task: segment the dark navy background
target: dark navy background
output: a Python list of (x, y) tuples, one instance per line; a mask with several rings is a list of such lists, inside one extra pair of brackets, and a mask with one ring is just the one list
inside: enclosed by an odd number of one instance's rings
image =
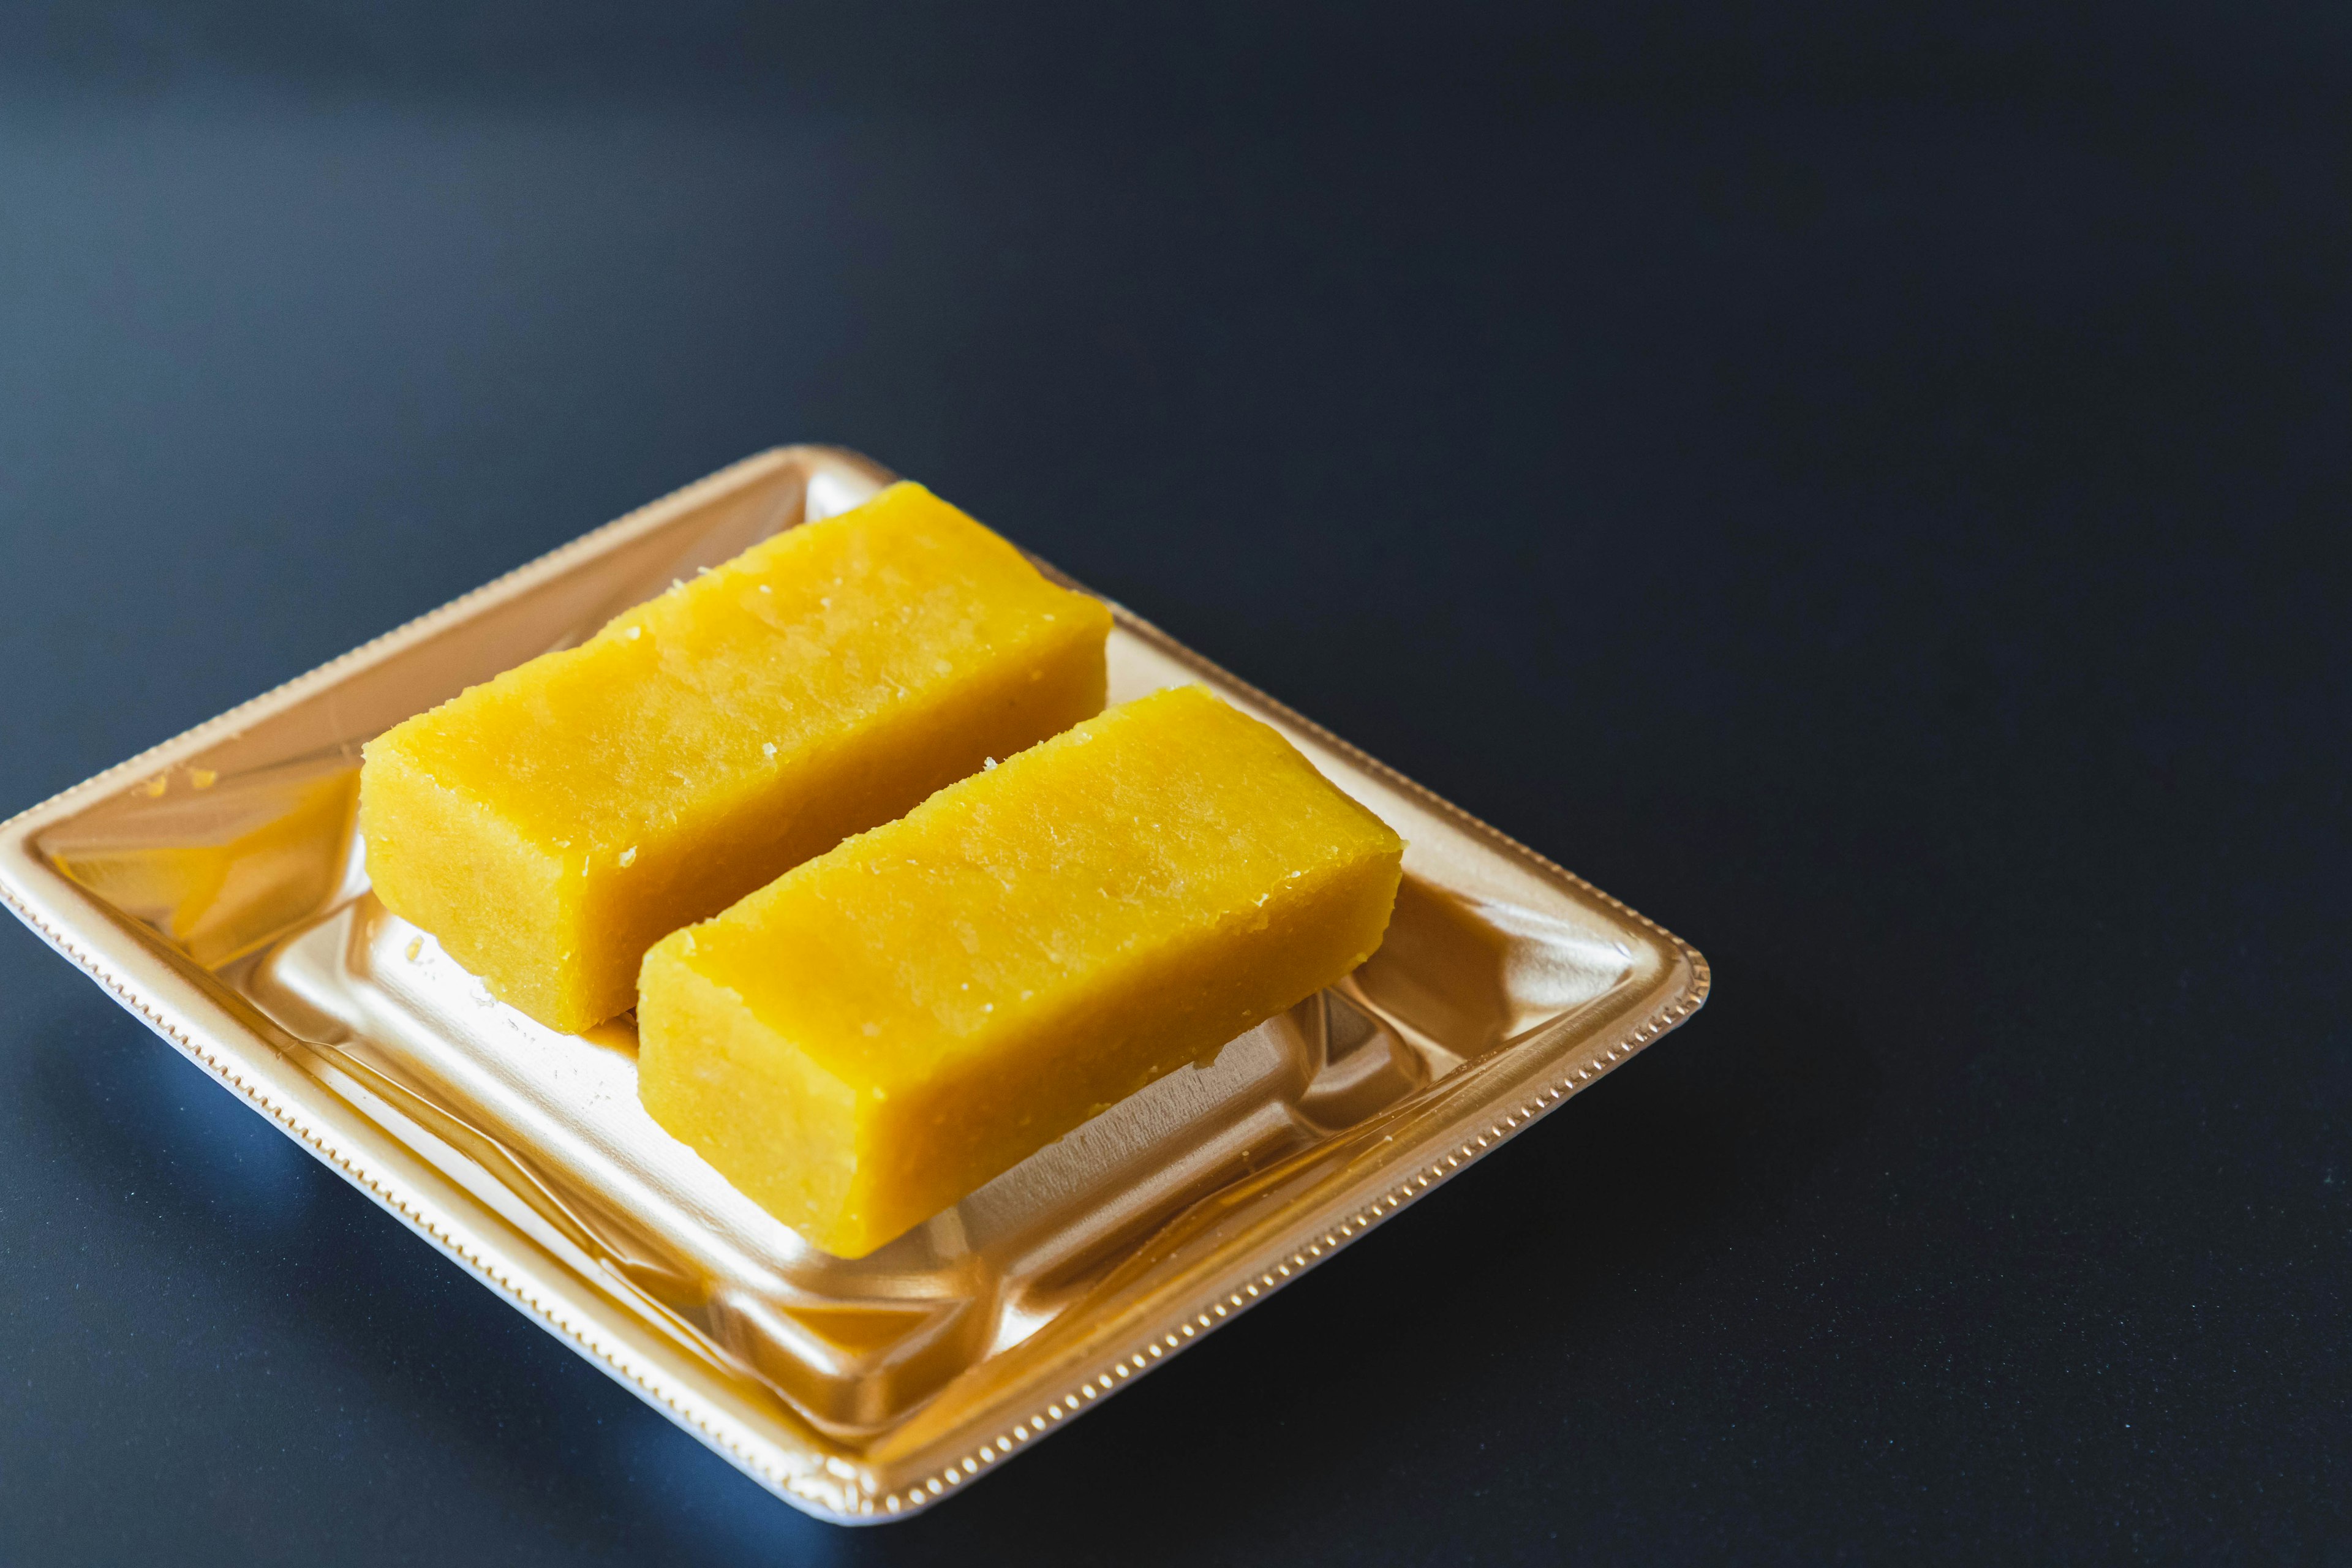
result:
[(0, 1562), (14, 1563), (2352, 1561), (2352, 1056), (2347, 763), (2352, 763), (2352, 25), (2336, 5), (1349, 7), (320, 5), (215, 4), (26, 5), (0, 13), (0, 803), (25, 806), (684, 481), (775, 441), (839, 441), (908, 472), (1359, 743), (1690, 937), (1716, 963), (1716, 998), (1695, 1023), (1395, 1223), (961, 1499), (914, 1523), (849, 1534), (777, 1504), (373, 1209), (12, 924), (0, 937)]

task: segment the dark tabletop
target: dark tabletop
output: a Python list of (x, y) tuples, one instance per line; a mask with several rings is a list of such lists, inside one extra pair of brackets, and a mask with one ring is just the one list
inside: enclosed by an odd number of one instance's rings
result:
[(2352, 675), (2352, 32), (2336, 8), (1677, 5), (1518, 14), (1465, 7), (406, 8), (215, 4), (16, 6), (0, 26), (0, 807), (26, 806), (689, 479), (778, 440), (838, 441), (912, 475), (1360, 744), (1692, 939), (1715, 963), (1715, 997), (1696, 1021), (1396, 1222), (972, 1491), (915, 1522), (850, 1533), (779, 1504), (372, 1207), (13, 924), (0, 934), (0, 1563), (74, 1563), (2352, 1561), (2352, 1028), (2347, 1028)]

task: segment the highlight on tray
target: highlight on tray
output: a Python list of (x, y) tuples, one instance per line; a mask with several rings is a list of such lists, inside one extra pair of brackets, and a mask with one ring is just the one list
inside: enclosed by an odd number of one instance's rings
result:
[(658, 1123), (811, 1244), (845, 1258), (867, 1255), (1117, 1102), (1346, 976), (1380, 946), (1398, 890), (1403, 842), (1270, 728), (1194, 687), (1165, 690), (1105, 712), (1107, 607), (1047, 580), (1013, 546), (918, 485), (900, 482), (857, 509), (782, 532), (614, 619), (580, 647), (543, 654), (392, 729), (365, 746), (358, 810), (375, 893), (507, 1002), (551, 1028), (573, 1033), (638, 1007), (640, 1100)]

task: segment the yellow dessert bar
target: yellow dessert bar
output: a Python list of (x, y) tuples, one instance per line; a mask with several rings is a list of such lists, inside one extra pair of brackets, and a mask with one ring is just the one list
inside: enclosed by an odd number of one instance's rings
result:
[(710, 915), (847, 836), (896, 817), (939, 788), (1101, 710), (1109, 615), (1100, 603), (1050, 584), (1009, 543), (916, 484), (897, 484), (858, 510), (785, 531), (616, 618), (581, 647), (543, 655), (393, 729), (365, 746), (360, 812), (373, 887), (388, 909), (428, 931), (499, 997), (555, 1029), (576, 1032), (630, 1006), (644, 951), (668, 931)]
[(862, 1257), (1134, 1091), (1347, 974), (1380, 944), (1399, 883), (1402, 842), (1383, 822), (1329, 783), (1278, 733), (1196, 688), (1179, 688), (1123, 705), (934, 795), (901, 819), (855, 837), (752, 894), (715, 920), (671, 934), (646, 956), (638, 1015), (640, 1098), (656, 1120), (814, 1245), (840, 1257)]

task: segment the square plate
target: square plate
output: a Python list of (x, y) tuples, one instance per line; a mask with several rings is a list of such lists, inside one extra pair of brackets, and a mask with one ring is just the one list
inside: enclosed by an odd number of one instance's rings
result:
[(635, 1026), (625, 1016), (579, 1037), (551, 1033), (512, 1011), (372, 896), (353, 825), (360, 744), (389, 726), (536, 654), (579, 641), (624, 608), (781, 529), (856, 506), (891, 477), (855, 454), (804, 446), (761, 453), (662, 500), (0, 826), (0, 900), (165, 1038), (446, 1254), (783, 1500), (841, 1523), (903, 1517), (961, 1488), (1394, 1214), (1696, 1012), (1709, 983), (1701, 955), (1664, 930), (1307, 722), (1118, 607), (1108, 652), (1111, 700), (1194, 680), (1282, 731), (1328, 776), (1406, 837), (1405, 879), (1384, 946), (1349, 979), (1108, 1110), (895, 1244), (856, 1262), (815, 1252), (652, 1123), (635, 1097)]

